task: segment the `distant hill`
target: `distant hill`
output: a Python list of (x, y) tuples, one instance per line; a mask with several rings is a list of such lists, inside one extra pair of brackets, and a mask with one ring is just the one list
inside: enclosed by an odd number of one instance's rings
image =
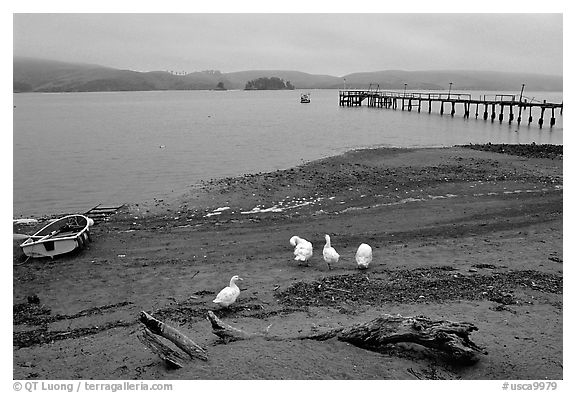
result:
[(453, 82), (453, 89), (459, 90), (512, 91), (519, 91), (524, 83), (529, 91), (563, 91), (563, 80), (562, 76), (543, 75), (539, 74), (511, 73), (484, 71), (465, 71), (461, 70), (445, 71), (415, 71), (411, 72), (396, 70), (369, 72), (351, 74), (344, 76), (348, 88), (365, 88), (378, 83), (381, 90), (392, 89), (403, 89), (406, 82), (408, 90), (448, 90), (449, 82)]
[(186, 75), (174, 75), (166, 71), (140, 72), (125, 70), (120, 70), (96, 65), (76, 64), (55, 61), (24, 58), (14, 58), (13, 84), (15, 92), (77, 92), (100, 91), (138, 91), (161, 90), (184, 90), (211, 89), (216, 87), (220, 81), (226, 82), (221, 73), (212, 71), (198, 72)]
[(116, 69), (97, 65), (72, 63), (19, 57), (13, 59), (13, 92), (68, 92), (113, 91), (184, 90), (201, 90), (216, 89), (219, 84), (226, 89), (244, 89), (247, 82), (255, 79), (276, 77), (290, 82), (297, 89), (367, 88), (378, 84), (381, 90), (392, 89), (403, 89), (406, 82), (408, 90), (446, 90), (452, 81), (454, 90), (481, 90), (518, 91), (524, 82), (528, 91), (562, 91), (562, 76), (475, 71), (415, 71), (411, 72), (396, 70), (355, 73), (339, 77), (327, 75), (318, 75), (295, 71), (271, 70), (257, 70), (226, 73), (211, 70), (179, 75), (164, 71), (142, 72)]

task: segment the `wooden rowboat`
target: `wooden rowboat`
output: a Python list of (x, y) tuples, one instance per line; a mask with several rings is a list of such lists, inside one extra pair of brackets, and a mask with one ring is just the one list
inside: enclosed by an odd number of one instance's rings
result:
[(65, 254), (84, 247), (91, 240), (89, 230), (90, 226), (93, 225), (93, 220), (83, 215), (75, 214), (63, 217), (56, 220), (47, 225), (31, 236), (20, 245), (25, 255), (32, 257), (53, 257), (58, 255)]

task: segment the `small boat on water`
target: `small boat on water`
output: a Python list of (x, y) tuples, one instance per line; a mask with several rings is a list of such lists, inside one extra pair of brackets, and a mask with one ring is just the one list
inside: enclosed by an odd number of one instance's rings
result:
[(77, 249), (82, 248), (91, 240), (89, 230), (95, 221), (83, 215), (73, 214), (57, 219), (44, 227), (31, 236), (20, 245), (25, 255), (31, 257), (52, 257), (71, 252)]
[(301, 95), (301, 103), (310, 103), (310, 93), (304, 93), (302, 94)]

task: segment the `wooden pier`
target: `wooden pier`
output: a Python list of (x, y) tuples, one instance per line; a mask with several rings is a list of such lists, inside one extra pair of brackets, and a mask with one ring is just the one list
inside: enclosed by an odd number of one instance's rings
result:
[(368, 107), (386, 108), (396, 110), (400, 108), (408, 111), (417, 110), (420, 114), (421, 110), (427, 110), (428, 114), (432, 112), (433, 104), (438, 104), (440, 114), (444, 115), (445, 107), (447, 106), (451, 116), (455, 116), (457, 106), (462, 107), (464, 118), (469, 118), (472, 108), (476, 119), (479, 115), (485, 120), (493, 121), (497, 118), (501, 124), (504, 120), (505, 108), (508, 108), (508, 123), (511, 124), (515, 119), (519, 125), (522, 120), (523, 113), (528, 109), (527, 123), (531, 124), (534, 119), (533, 114), (539, 115), (538, 122), (540, 128), (542, 128), (546, 111), (551, 111), (550, 128), (556, 124), (556, 113), (558, 109), (561, 116), (563, 112), (563, 103), (550, 103), (545, 100), (541, 102), (533, 100), (523, 99), (521, 93), (519, 96), (507, 94), (485, 95), (481, 96), (477, 99), (473, 99), (470, 94), (456, 93), (443, 93), (399, 92), (372, 90), (339, 90), (339, 106), (361, 106), (363, 102), (367, 102)]

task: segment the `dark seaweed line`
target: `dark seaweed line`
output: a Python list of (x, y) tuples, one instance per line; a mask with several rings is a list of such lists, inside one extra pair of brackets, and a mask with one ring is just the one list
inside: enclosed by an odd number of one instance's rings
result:
[(32, 325), (39, 325), (46, 324), (62, 320), (74, 319), (97, 314), (102, 314), (103, 311), (123, 307), (134, 303), (127, 301), (118, 303), (90, 308), (71, 315), (61, 315), (63, 314), (49, 315), (51, 310), (43, 306), (39, 306), (27, 303), (21, 303), (13, 306), (14, 322), (15, 325), (27, 324)]
[(44, 344), (62, 340), (79, 338), (94, 335), (107, 330), (120, 327), (127, 327), (132, 326), (138, 323), (136, 320), (131, 322), (119, 321), (109, 322), (101, 326), (94, 326), (85, 328), (81, 328), (65, 331), (48, 331), (46, 326), (42, 327), (42, 328), (24, 332), (15, 332), (13, 336), (13, 346), (17, 349)]

